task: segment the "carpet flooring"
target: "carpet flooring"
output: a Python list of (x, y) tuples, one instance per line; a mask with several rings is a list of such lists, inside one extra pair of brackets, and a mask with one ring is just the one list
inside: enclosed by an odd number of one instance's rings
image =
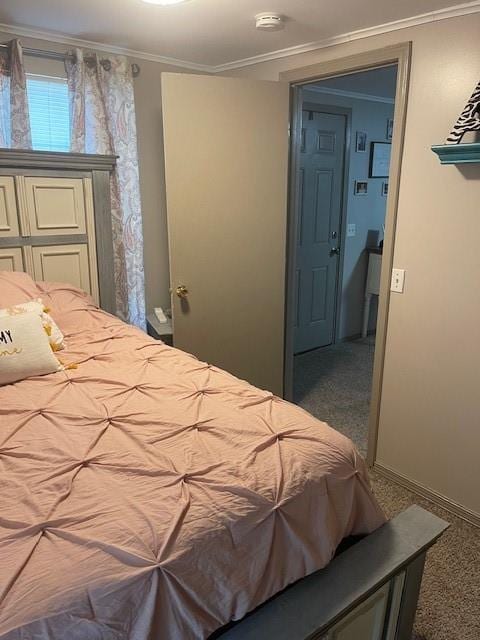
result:
[[(414, 640), (480, 640), (480, 529), (466, 522), (376, 473), (371, 473), (373, 491), (388, 517), (392, 517), (412, 504), (416, 503), (451, 523), (450, 528), (428, 554), (415, 624)], [(365, 455), (367, 444), (369, 404), (374, 350), (374, 339), (370, 337), (364, 340), (347, 342), (295, 356), (294, 394), (295, 402), (317, 417), (351, 438), (361, 452)]]

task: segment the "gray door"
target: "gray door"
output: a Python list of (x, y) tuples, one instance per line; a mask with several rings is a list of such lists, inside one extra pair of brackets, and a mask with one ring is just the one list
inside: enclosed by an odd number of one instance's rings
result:
[(335, 114), (303, 110), (302, 137), (298, 182), (299, 193), (298, 234), (296, 273), (295, 353), (302, 352), (334, 343), (336, 295), (339, 265), (341, 213), (342, 209), (346, 122), (346, 116)]

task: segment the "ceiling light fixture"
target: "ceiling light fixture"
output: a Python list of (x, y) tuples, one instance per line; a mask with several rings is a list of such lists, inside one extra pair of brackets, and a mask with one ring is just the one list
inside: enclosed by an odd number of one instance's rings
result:
[(255, 15), (256, 24), (256, 28), (260, 30), (269, 31), (278, 31), (283, 29), (285, 25), (283, 16), (277, 13), (271, 12), (266, 12)]
[(143, 0), (143, 2), (147, 3), (160, 5), (164, 6), (171, 5), (179, 4), (184, 2), (187, 0)]

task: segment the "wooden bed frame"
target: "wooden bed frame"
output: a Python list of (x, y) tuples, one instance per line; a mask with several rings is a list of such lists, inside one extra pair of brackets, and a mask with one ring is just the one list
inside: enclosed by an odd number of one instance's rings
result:
[[(88, 291), (105, 311), (116, 314), (110, 191), (110, 175), (116, 164), (116, 156), (8, 149), (0, 149), (0, 269), (26, 271), (36, 280), (61, 280), (62, 270), (66, 265), (70, 272), (78, 271), (76, 280), (73, 284)], [(50, 203), (54, 203), (46, 219), (42, 219)], [(67, 210), (62, 209), (58, 202), (72, 204)], [(44, 276), (53, 271), (55, 275), (49, 278)], [(46, 265), (46, 273), (42, 272), (41, 264)]]
[(335, 557), (327, 567), (295, 583), (238, 622), (213, 634), (209, 640), (411, 640), (415, 615), (427, 551), (448, 527), (448, 523), (414, 504), (380, 528)]
[[(416, 506), (412, 506), (376, 531), (337, 555), (327, 567), (297, 582), (239, 621), (216, 632), (210, 640), (411, 640), (412, 630), (427, 550), (432, 546), (449, 525), (439, 518)], [(6, 150), (0, 152), (0, 175), (13, 177), (20, 195), (24, 192), (22, 180), (26, 177), (62, 178), (83, 180), (91, 191), (94, 225), (91, 234), (68, 233), (36, 236), (27, 224), (23, 234), (14, 232), (4, 225), (0, 240), (0, 257), (9, 258), (10, 253), (23, 257), (23, 268), (35, 275), (35, 269), (28, 255), (38, 247), (86, 245), (91, 253), (103, 256), (99, 262), (91, 261), (90, 272), (97, 275), (100, 307), (115, 314), (112, 236), (110, 211), (109, 178), (116, 159), (111, 156)], [(20, 206), (20, 228), (22, 210)]]

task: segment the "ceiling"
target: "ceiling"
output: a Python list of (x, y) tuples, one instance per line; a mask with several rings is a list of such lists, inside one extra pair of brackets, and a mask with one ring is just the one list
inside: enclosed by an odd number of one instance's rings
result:
[[(142, 53), (153, 59), (168, 58), (191, 63), (197, 68), (213, 71), (251, 63), (250, 58), (293, 47), (313, 48), (331, 43), (332, 39), (342, 35), (344, 40), (370, 35), (370, 32), (355, 34), (354, 32), (425, 14), (419, 21), (426, 22), (451, 16), (452, 12), (443, 10), (454, 5), (454, 0), (270, 0), (191, 0), (179, 5), (162, 7), (136, 0), (0, 0), (0, 23), (23, 28), (19, 35), (39, 36), (28, 30), (48, 32), (43, 34), (44, 39), (65, 41), (62, 35), (105, 45)], [(257, 32), (254, 25), (254, 15), (266, 11), (275, 11), (284, 15), (287, 21), (284, 31), (273, 33)], [(458, 15), (480, 10), (479, 1), (457, 6), (452, 15)], [(412, 21), (400, 23), (394, 27), (408, 26)]]
[(355, 93), (360, 95), (377, 97), (394, 100), (396, 92), (397, 67), (395, 65), (346, 75), (338, 77), (327, 79), (312, 85), (313, 87), (326, 88), (341, 92)]

